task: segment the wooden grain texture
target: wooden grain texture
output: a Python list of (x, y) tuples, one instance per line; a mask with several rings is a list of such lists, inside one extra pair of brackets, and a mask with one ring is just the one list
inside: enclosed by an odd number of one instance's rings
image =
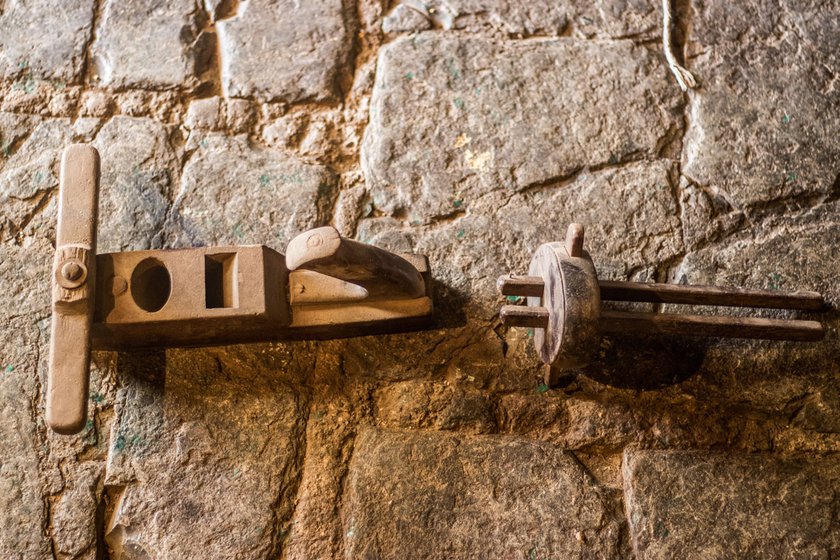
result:
[(301, 269), (310, 270), (357, 284), (365, 288), (372, 297), (382, 296), (415, 298), (423, 296), (425, 289), (424, 280), (418, 270), (410, 263), (398, 255), (377, 247), (341, 237), (336, 229), (330, 226), (308, 230), (294, 238), (289, 244), (286, 254), (286, 264), (290, 271)]
[(639, 283), (620, 281), (600, 281), (600, 291), (602, 300), (664, 303), (742, 307), (794, 309), (812, 311), (818, 311), (824, 308), (824, 300), (820, 293), (809, 291), (800, 291), (787, 293), (765, 290), (755, 290), (739, 288), (724, 288), (712, 286), (698, 286), (655, 283)]
[(804, 341), (818, 341), (824, 337), (824, 328), (818, 321), (794, 320), (787, 320), (747, 317), (732, 317), (612, 311), (604, 311), (601, 315), (600, 324), (602, 332), (614, 333), (661, 334), (779, 340)]
[(565, 242), (566, 253), (571, 257), (577, 258), (583, 256), (584, 234), (584, 225), (577, 223), (571, 223), (568, 227)]
[(292, 306), (299, 305), (361, 301), (369, 298), (369, 293), (364, 287), (310, 270), (297, 270), (289, 273), (289, 301)]
[(504, 305), (500, 311), (500, 318), (502, 323), (509, 326), (539, 328), (544, 329), (548, 327), (549, 321), (549, 310), (543, 307), (537, 307), (513, 305)]
[(519, 276), (511, 274), (510, 275), (502, 276), (497, 280), (497, 287), (500, 293), (505, 296), (538, 297), (542, 296), (544, 288), (544, 282), (542, 278), (537, 276)]
[[(72, 145), (65, 149), (61, 161), (56, 250), (52, 279), (53, 293), (49, 367), (45, 413), (47, 424), (59, 434), (73, 434), (79, 432), (86, 424), (91, 340), (90, 334), (94, 307), (95, 260), (99, 177), (99, 156), (94, 148), (84, 145)], [(68, 274), (66, 270), (71, 270), (76, 274)]]
[(577, 367), (588, 363), (598, 346), (599, 336), (600, 299), (596, 272), (588, 254), (584, 251), (580, 257), (570, 257), (564, 243), (555, 243), (541, 245), (534, 254), (530, 263), (529, 276), (542, 278), (545, 286), (542, 297), (528, 297), (528, 306), (547, 308), (549, 315), (548, 326), (544, 329), (536, 329), (534, 335), (535, 348), (544, 363), (568, 368)]

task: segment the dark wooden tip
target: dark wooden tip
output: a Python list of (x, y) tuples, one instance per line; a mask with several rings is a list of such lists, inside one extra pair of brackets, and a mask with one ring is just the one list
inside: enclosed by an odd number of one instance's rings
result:
[(501, 294), (507, 296), (516, 296), (539, 297), (543, 296), (544, 286), (544, 282), (542, 278), (537, 276), (519, 276), (510, 275), (498, 277), (497, 286)]
[(641, 283), (614, 281), (600, 281), (601, 300), (665, 303), (741, 307), (790, 309), (810, 311), (821, 311), (825, 305), (821, 293), (806, 291), (800, 291), (789, 293), (783, 293), (766, 290), (757, 290), (734, 288), (724, 288), (712, 286), (698, 286), (655, 283)]
[(612, 311), (603, 311), (600, 320), (601, 332), (652, 334), (689, 335), (757, 339), (803, 341), (817, 341), (822, 339), (825, 333), (822, 324), (816, 321), (767, 319), (763, 318), (728, 317)]
[(513, 305), (506, 305), (501, 308), (500, 314), (500, 318), (504, 324), (511, 326), (539, 328), (547, 328), (549, 319), (549, 313), (547, 309), (542, 307), (519, 306)]

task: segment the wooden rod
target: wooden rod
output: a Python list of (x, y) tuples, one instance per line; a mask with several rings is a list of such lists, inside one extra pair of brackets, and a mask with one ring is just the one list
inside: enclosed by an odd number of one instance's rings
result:
[(822, 295), (816, 292), (802, 291), (783, 293), (766, 290), (752, 290), (736, 288), (723, 288), (712, 286), (699, 286), (656, 283), (641, 283), (617, 281), (599, 281), (602, 300), (666, 303), (723, 306), (790, 309), (816, 311), (823, 309), (824, 303)]
[(519, 296), (542, 297), (544, 289), (544, 282), (542, 278), (537, 276), (521, 276), (509, 275), (500, 277), (497, 282), (497, 286), (501, 294), (507, 296)]
[(547, 309), (543, 307), (520, 306), (514, 305), (506, 305), (501, 308), (500, 314), (500, 318), (503, 323), (510, 326), (540, 328), (547, 328), (549, 319), (549, 313)]
[(759, 339), (805, 341), (819, 341), (825, 336), (822, 324), (816, 321), (792, 320), (782, 320), (761, 318), (728, 317), (613, 311), (602, 311), (600, 319), (601, 332), (621, 333), (688, 335)]

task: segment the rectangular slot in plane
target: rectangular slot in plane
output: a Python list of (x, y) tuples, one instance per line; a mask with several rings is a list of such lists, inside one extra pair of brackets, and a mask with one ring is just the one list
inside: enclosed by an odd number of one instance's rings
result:
[(206, 254), (204, 258), (205, 270), (205, 305), (207, 309), (218, 308), (238, 308), (237, 253), (219, 253), (217, 254)]

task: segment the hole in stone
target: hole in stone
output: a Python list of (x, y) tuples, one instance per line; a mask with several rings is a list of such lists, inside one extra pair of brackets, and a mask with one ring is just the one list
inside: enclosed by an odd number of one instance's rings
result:
[(236, 259), (236, 253), (219, 253), (221, 254), (205, 255), (205, 302), (206, 308), (229, 308), (238, 307), (238, 291)]
[(148, 312), (155, 312), (163, 308), (169, 298), (171, 291), (171, 279), (168, 271), (162, 262), (157, 259), (150, 257), (140, 262), (135, 268), (131, 277), (131, 294), (136, 304), (142, 309)]

